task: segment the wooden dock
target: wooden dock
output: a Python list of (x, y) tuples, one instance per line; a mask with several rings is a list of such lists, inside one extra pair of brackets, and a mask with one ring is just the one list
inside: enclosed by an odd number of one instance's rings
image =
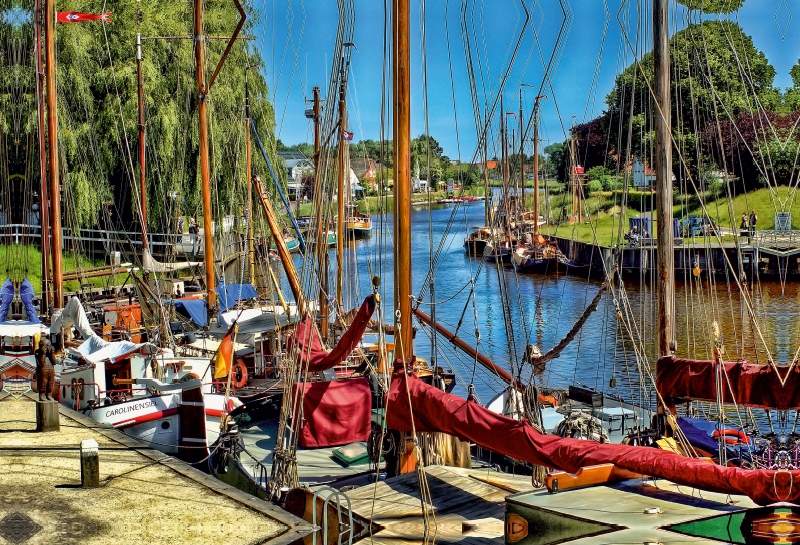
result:
[[(35, 433), (35, 404), (31, 396), (0, 393), (0, 473), (3, 477), (0, 497), (0, 536), (10, 543), (103, 545), (108, 544), (205, 544), (209, 543), (289, 545), (314, 531), (311, 525), (273, 505), (228, 486), (215, 478), (140, 443), (116, 430), (102, 426), (85, 416), (60, 405), (60, 432)], [(80, 468), (81, 442), (91, 438), (99, 445), (99, 487), (83, 489)]]
[[(489, 470), (467, 469), (439, 466), (433, 466), (425, 469), (432, 503), (427, 504), (430, 523), (427, 533), (427, 541), (442, 543), (461, 543), (465, 545), (484, 545), (488, 542), (503, 544), (503, 523), (505, 507), (505, 497), (511, 493), (533, 490), (528, 476), (513, 476)], [(364, 486), (347, 492), (354, 513), (378, 525), (381, 529), (367, 539), (378, 545), (405, 545), (426, 540), (426, 526), (420, 498), (419, 479), (417, 473), (410, 473), (375, 484)]]

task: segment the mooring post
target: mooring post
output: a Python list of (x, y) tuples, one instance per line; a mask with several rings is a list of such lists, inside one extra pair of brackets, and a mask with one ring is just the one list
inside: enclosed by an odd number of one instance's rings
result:
[(36, 401), (36, 431), (45, 432), (60, 431), (59, 408), (58, 402), (54, 401)]
[(99, 445), (95, 439), (86, 439), (81, 441), (80, 448), (81, 478), (81, 484), (82, 488), (92, 488), (99, 487), (99, 483), (100, 479), (99, 474)]

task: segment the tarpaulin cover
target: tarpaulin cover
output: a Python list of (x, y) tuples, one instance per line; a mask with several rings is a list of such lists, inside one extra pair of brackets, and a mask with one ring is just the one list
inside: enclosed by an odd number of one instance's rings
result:
[(207, 315), (207, 302), (203, 299), (177, 299), (173, 301), (176, 309), (184, 309), (194, 323), (201, 327), (206, 326), (208, 322)]
[(220, 312), (224, 312), (234, 306), (238, 300), (254, 299), (259, 296), (252, 284), (229, 284), (219, 283), (215, 289), (218, 295)]
[(35, 296), (34, 288), (27, 278), (24, 278), (20, 286), (19, 294), (27, 315), (29, 322), (36, 324), (40, 323), (38, 315), (33, 304), (33, 300)]
[(478, 405), (425, 384), (417, 377), (408, 375), (400, 362), (395, 368), (387, 402), (387, 429), (412, 432), (412, 417), (415, 431), (440, 431), (476, 443), (506, 456), (573, 473), (586, 466), (611, 463), (621, 469), (671, 481), (677, 484), (725, 494), (746, 495), (758, 504), (765, 505), (781, 501), (794, 502), (800, 501), (800, 471), (754, 470), (722, 466), (651, 447), (606, 444), (542, 434), (533, 429), (529, 424), (504, 417)]
[[(789, 373), (783, 386), (774, 368), (768, 365), (762, 365), (743, 362), (724, 362), (726, 378), (723, 388), (723, 403), (780, 410), (800, 409), (800, 367), (794, 366)], [(690, 400), (717, 401), (715, 370), (715, 362), (711, 360), (693, 360), (668, 357), (658, 360), (656, 375), (656, 387), (660, 395), (667, 401)]]
[(316, 448), (342, 445), (354, 442), (365, 441), (369, 438), (371, 422), (371, 394), (368, 382), (363, 378), (331, 382), (293, 383), (293, 400), (303, 389), (303, 419), (297, 442), (304, 448)]
[(320, 372), (338, 365), (350, 355), (362, 338), (376, 307), (375, 295), (369, 295), (364, 301), (350, 326), (331, 352), (324, 351), (319, 334), (315, 326), (313, 317), (308, 316), (299, 324), (294, 333), (287, 342), (287, 353), (296, 349), (299, 364), (303, 366), (308, 365), (308, 372)]
[[(719, 423), (703, 419), (684, 417), (679, 417), (677, 420), (679, 427), (691, 445), (697, 449), (701, 449), (713, 455), (717, 454), (719, 446), (717, 440), (712, 436), (716, 430), (722, 428), (742, 431), (741, 428), (730, 423), (726, 423), (723, 427)], [(749, 458), (751, 449), (749, 444), (742, 443), (726, 447), (729, 459), (739, 456)]]
[(109, 361), (116, 362), (126, 358), (134, 354), (154, 354), (159, 352), (159, 348), (155, 345), (150, 343), (135, 343), (128, 341), (109, 342), (95, 335), (85, 340), (75, 351), (79, 354), (86, 360), (93, 363), (97, 363), (103, 361)]
[(92, 338), (95, 334), (91, 326), (81, 302), (77, 297), (72, 297), (62, 310), (55, 310), (51, 322), (50, 331), (54, 334), (59, 334), (64, 329), (75, 327), (84, 339)]
[(12, 282), (8, 277), (0, 288), (0, 322), (5, 321), (12, 301), (14, 297), (15, 290)]

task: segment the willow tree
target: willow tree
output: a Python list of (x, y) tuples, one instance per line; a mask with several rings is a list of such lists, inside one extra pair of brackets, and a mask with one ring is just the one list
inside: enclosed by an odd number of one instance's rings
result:
[[(61, 148), (65, 209), (78, 226), (97, 224), (103, 201), (112, 200), (125, 219), (136, 218), (138, 185), (137, 128), (136, 34), (142, 33), (147, 162), (148, 224), (161, 228), (178, 214), (199, 215), (201, 198), (198, 151), (197, 96), (192, 32), (193, 14), (192, 3), (175, 0), (152, 2), (114, 3), (113, 23), (58, 24), (56, 42), (58, 79), (59, 143)], [(245, 77), (249, 83), (251, 113), (274, 163), (277, 159), (274, 153), (274, 110), (269, 102), (262, 57), (247, 39), (237, 39), (208, 96), (212, 191), (215, 216), (241, 213), (245, 198), (244, 145)], [(205, 20), (207, 39), (207, 77), (211, 76), (228, 40), (238, 21), (239, 14), (230, 0), (206, 2)], [(249, 17), (240, 37), (251, 36), (256, 16), (252, 0), (241, 1)], [(69, 7), (76, 11), (99, 11), (100, 3), (78, 0)]]

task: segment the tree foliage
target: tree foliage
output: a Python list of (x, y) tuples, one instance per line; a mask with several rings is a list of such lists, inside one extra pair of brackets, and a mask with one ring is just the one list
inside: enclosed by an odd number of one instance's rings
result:
[[(201, 198), (195, 65), (192, 35), (193, 5), (175, 0), (114, 3), (113, 23), (105, 25), (95, 22), (56, 25), (57, 89), (60, 149), (65, 225), (86, 226), (97, 224), (101, 201), (112, 200), (125, 223), (138, 223), (138, 115), (136, 67), (136, 32), (143, 35), (143, 82), (146, 126), (148, 222), (155, 227), (180, 214), (199, 215)], [(247, 77), (253, 118), (274, 163), (274, 111), (269, 103), (261, 56), (247, 40), (236, 41), (208, 96), (208, 124), (210, 133), (212, 202), (215, 216), (241, 212), (244, 199), (245, 76)], [(206, 3), (205, 31), (208, 36), (229, 36), (240, 17), (232, 4), (221, 0)], [(35, 60), (32, 53), (24, 60), (31, 81), (26, 86), (29, 96), (24, 104), (25, 130), (31, 143), (38, 138), (33, 77)], [(225, 47), (227, 40), (207, 39), (206, 80), (210, 78)], [(257, 17), (253, 0), (241, 2), (249, 16), (241, 36), (252, 34)], [(75, 11), (98, 12), (99, 4), (86, 0), (74, 0), (68, 8)], [(267, 170), (254, 145), (254, 168), (259, 172)], [(29, 164), (38, 165), (36, 146), (31, 146)], [(136, 25), (138, 9), (141, 13), (141, 26)], [(25, 31), (32, 41), (33, 33), (29, 26)], [(276, 175), (284, 169), (275, 167)]]

